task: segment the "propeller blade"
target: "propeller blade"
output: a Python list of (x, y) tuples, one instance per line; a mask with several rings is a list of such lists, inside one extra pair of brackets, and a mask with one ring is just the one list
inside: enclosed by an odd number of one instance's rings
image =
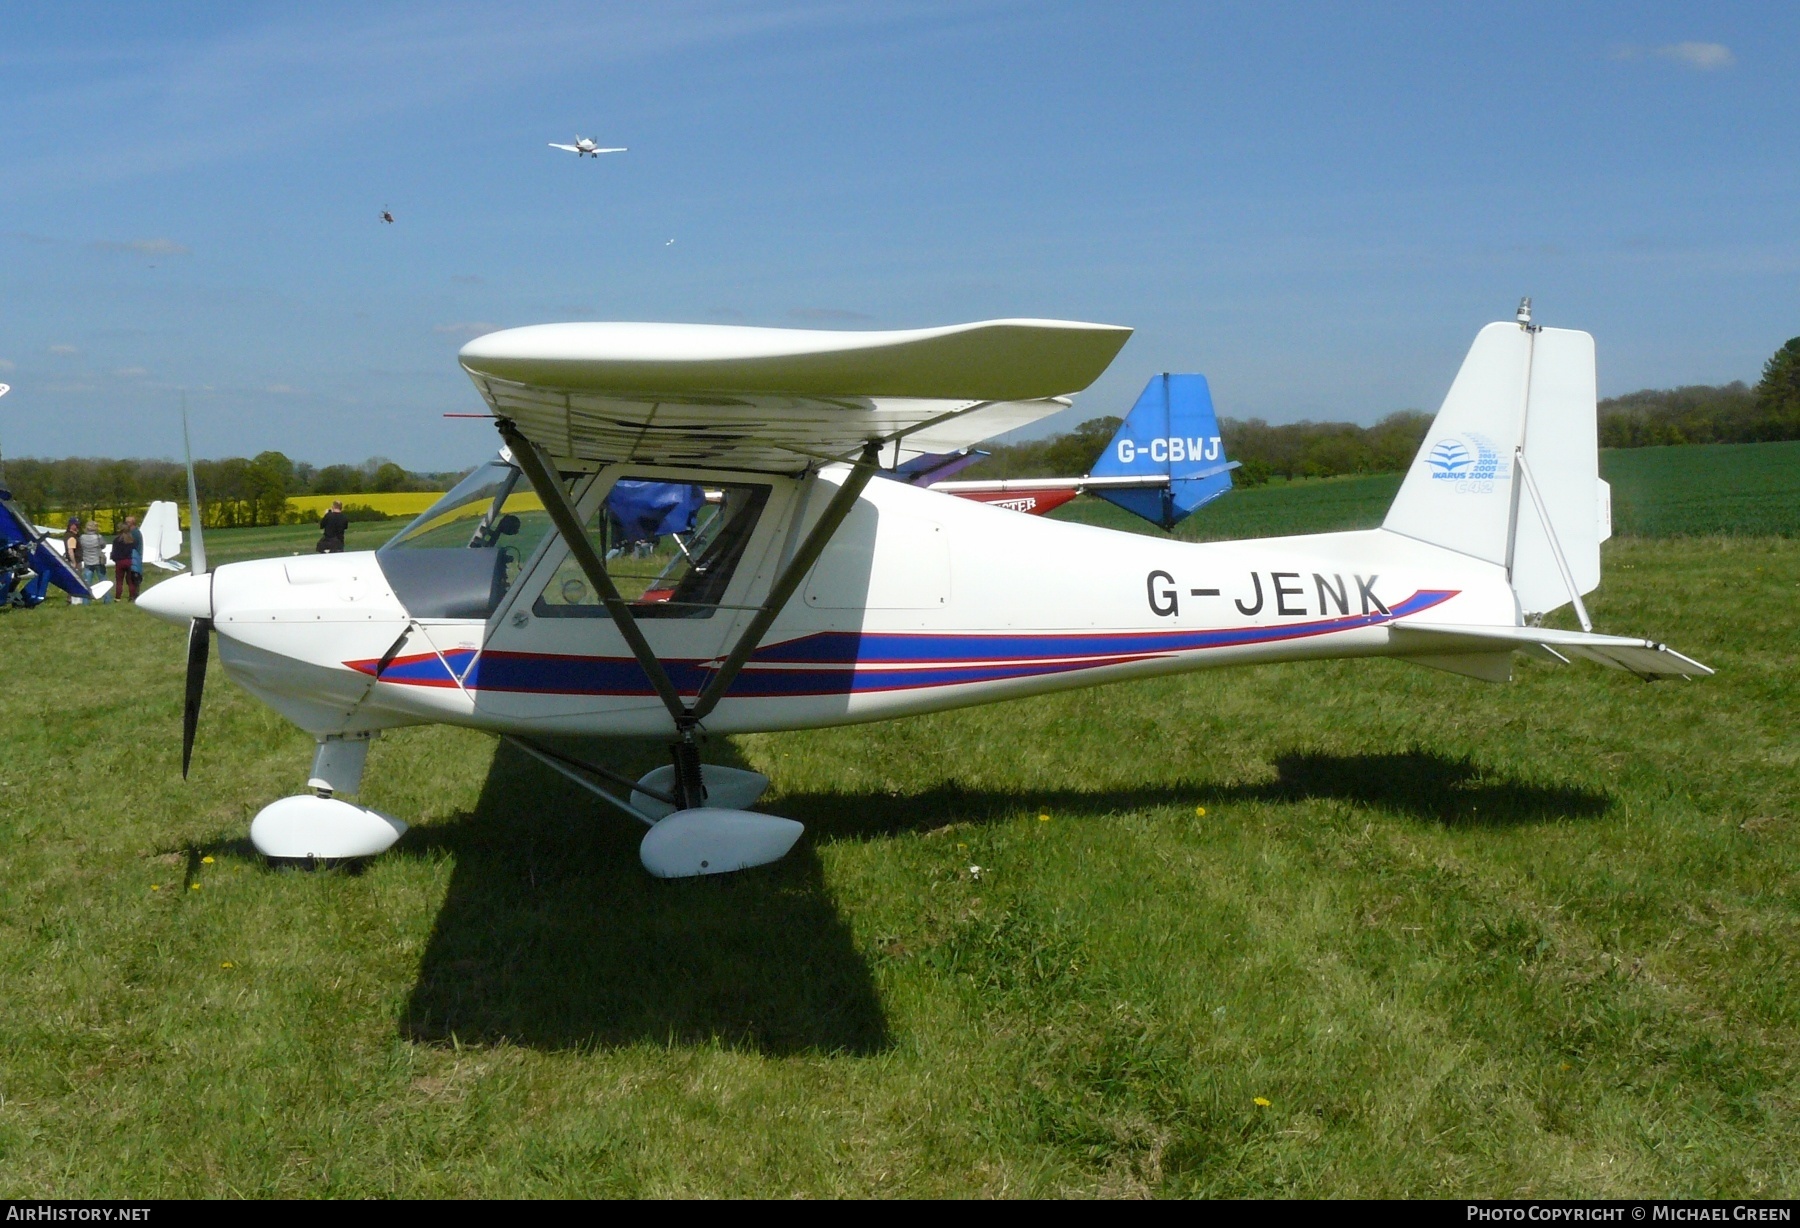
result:
[(182, 777), (187, 778), (195, 739), (209, 655), (211, 633), (213, 624), (211, 618), (197, 618), (192, 620), (189, 631), (183, 720)]
[[(182, 416), (190, 521), (190, 541), (191, 575), (206, 575), (207, 565), (203, 536), (201, 515), (189, 438), (186, 398), (184, 393), (182, 399)], [(190, 674), (190, 692), (193, 687)]]

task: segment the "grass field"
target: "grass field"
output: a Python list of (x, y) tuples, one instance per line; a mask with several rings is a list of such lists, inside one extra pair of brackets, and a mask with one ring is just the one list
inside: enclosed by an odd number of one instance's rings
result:
[[(1601, 452), (1601, 475), (1612, 485), (1614, 531), (1621, 536), (1678, 536), (1711, 534), (1800, 536), (1800, 441), (1764, 444), (1613, 449)], [(1191, 516), (1170, 535), (1184, 540), (1213, 540), (1369, 528), (1379, 525), (1401, 482), (1400, 473), (1285, 482), (1235, 490)], [(1155, 532), (1135, 517), (1097, 499), (1085, 497), (1051, 515), (1138, 532)]]
[[(365, 799), (416, 824), (394, 851), (356, 872), (274, 872), (242, 840), (257, 807), (300, 786), (310, 742), (213, 672), (192, 781), (178, 772), (182, 632), (123, 608), (45, 608), (0, 619), (9, 682), (0, 773), (0, 1188), (4, 1196), (609, 1194), (1714, 1195), (1800, 1194), (1800, 753), (1793, 736), (1800, 546), (1790, 535), (1616, 539), (1592, 611), (1602, 629), (1654, 634), (1720, 670), (1705, 682), (1644, 685), (1616, 672), (1521, 663), (1515, 684), (1494, 687), (1391, 662), (1309, 664), (1166, 679), (871, 726), (718, 741), (713, 755), (771, 775), (770, 810), (805, 820), (810, 834), (783, 864), (710, 882), (652, 882), (636, 863), (637, 831), (485, 736), (447, 728), (401, 731), (372, 751)], [(288, 529), (214, 535), (215, 558), (310, 548), (312, 533)], [(1292, 529), (1319, 527), (1324, 511), (1296, 486)], [(629, 743), (614, 761), (649, 767), (660, 749)], [(1282, 531), (1271, 489), (1251, 518)]]

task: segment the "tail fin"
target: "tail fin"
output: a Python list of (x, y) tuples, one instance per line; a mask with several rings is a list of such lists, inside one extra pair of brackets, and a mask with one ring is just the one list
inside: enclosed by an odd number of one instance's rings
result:
[(1164, 374), (1153, 377), (1093, 468), (1090, 477), (1167, 477), (1167, 486), (1131, 488), (1088, 487), (1090, 492), (1168, 530), (1198, 508), (1232, 489), (1230, 471), (1237, 463), (1226, 460), (1207, 379), (1201, 374)]
[(1386, 529), (1506, 567), (1522, 613), (1528, 620), (1574, 601), (1584, 626), (1589, 624), (1580, 597), (1598, 587), (1604, 511), (1598, 469), (1594, 341), (1588, 333), (1495, 322), (1479, 332), (1383, 523)]

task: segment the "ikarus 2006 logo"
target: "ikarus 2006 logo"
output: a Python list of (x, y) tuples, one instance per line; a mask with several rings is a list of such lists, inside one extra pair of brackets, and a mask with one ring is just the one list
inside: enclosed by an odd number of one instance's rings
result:
[(1502, 456), (1490, 438), (1480, 434), (1470, 433), (1465, 436), (1447, 436), (1436, 442), (1424, 456), (1433, 481), (1454, 482), (1457, 493), (1476, 494), (1493, 492), (1496, 483), (1510, 480), (1510, 471), (1502, 466)]

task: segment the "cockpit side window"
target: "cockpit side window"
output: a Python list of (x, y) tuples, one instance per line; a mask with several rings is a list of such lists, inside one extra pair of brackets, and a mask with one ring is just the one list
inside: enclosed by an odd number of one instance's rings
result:
[[(377, 558), (402, 605), (415, 617), (486, 619), (491, 615), (551, 528), (550, 518), (518, 467), (496, 460), (475, 470), (380, 549)], [(574, 479), (577, 484), (587, 479), (581, 474)]]
[[(771, 487), (755, 484), (705, 484), (626, 477), (616, 482), (584, 525), (604, 558), (608, 575), (637, 618), (709, 618), (719, 607), (768, 500)], [(557, 568), (533, 604), (533, 612), (540, 617), (610, 617), (577, 562), (569, 556)]]

